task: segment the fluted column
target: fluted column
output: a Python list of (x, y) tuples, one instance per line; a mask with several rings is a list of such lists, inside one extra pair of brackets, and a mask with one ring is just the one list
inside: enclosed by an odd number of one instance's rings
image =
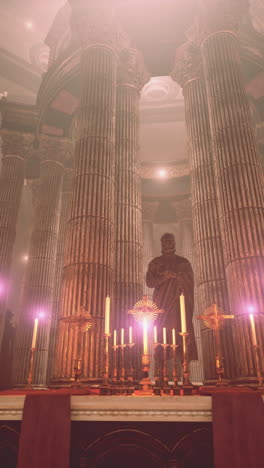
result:
[[(248, 314), (251, 306), (260, 314), (264, 314), (264, 278), (263, 274), (264, 256), (263, 228), (264, 224), (264, 203), (261, 162), (257, 150), (251, 115), (240, 68), (239, 44), (236, 34), (236, 26), (243, 11), (244, 2), (233, 0), (223, 1), (215, 0), (209, 5), (206, 1), (206, 12), (203, 18), (204, 28), (201, 47), (206, 84), (214, 153), (214, 165), (219, 196), (220, 225), (223, 244), (225, 269), (229, 294), (230, 308), (235, 317), (235, 343), (238, 374), (241, 380), (257, 375), (254, 363)], [(264, 340), (264, 328), (259, 317), (258, 333), (260, 342)], [(261, 352), (262, 369), (264, 365), (264, 356)]]
[(59, 313), (60, 300), (62, 280), (63, 280), (63, 264), (65, 256), (67, 224), (69, 218), (72, 198), (72, 178), (73, 170), (70, 168), (64, 168), (61, 201), (60, 218), (59, 225), (57, 249), (55, 273), (55, 281), (53, 301), (51, 322), (50, 335), (48, 359), (47, 380), (48, 383), (52, 375), (53, 365), (55, 350), (55, 345), (57, 325)]
[(146, 275), (148, 268), (149, 263), (153, 260), (154, 256), (154, 228), (153, 223), (156, 211), (158, 207), (159, 202), (145, 200), (142, 205), (143, 227), (143, 291), (145, 295), (149, 296), (150, 299), (152, 299), (153, 289), (147, 287), (146, 282)]
[[(230, 313), (224, 265), (222, 243), (220, 234), (219, 203), (216, 186), (213, 162), (210, 126), (205, 88), (200, 54), (198, 49), (193, 45), (188, 43), (177, 50), (172, 77), (182, 85), (184, 94), (186, 126), (191, 169), (193, 234), (194, 247), (195, 299), (195, 315), (200, 315), (215, 302), (226, 314)], [(206, 383), (216, 379), (215, 366), (215, 346), (213, 332), (201, 322), (201, 340), (203, 355), (204, 376)], [(222, 345), (225, 362), (225, 371), (228, 378), (234, 377), (235, 373), (234, 355), (232, 342), (231, 325), (227, 323), (222, 334)]]
[(14, 132), (1, 130), (2, 144), (2, 149), (3, 155), (0, 176), (0, 351), (4, 326), (6, 303), (9, 291), (10, 273), (15, 242), (16, 232), (16, 227), (24, 180), (24, 159), (28, 154), (30, 143), (30, 136), (26, 142), (23, 136)]
[(116, 132), (116, 160), (115, 193), (115, 272), (114, 287), (115, 307), (114, 328), (119, 329), (123, 327), (128, 330), (128, 325), (131, 321), (131, 317), (126, 314), (142, 296), (143, 267), (142, 256), (142, 219), (141, 196), (141, 185), (138, 156), (139, 142), (139, 104), (140, 90), (149, 77), (146, 73), (141, 54), (133, 49), (125, 49), (119, 57), (117, 83)]
[(33, 225), (29, 250), (29, 257), (24, 290), (24, 294), (17, 331), (15, 356), (16, 360), (14, 385), (18, 386), (26, 384), (29, 366), (29, 355), (31, 347), (34, 319), (40, 312), (44, 316), (39, 320), (39, 324), (34, 365), (33, 382), (34, 386), (42, 387), (46, 385), (46, 378), (50, 327), (55, 274), (55, 267), (57, 244), (60, 211), (63, 168), (62, 164), (54, 160), (42, 160), (40, 167), (40, 182), (38, 190), (37, 205), (34, 211)]
[[(113, 279), (114, 223), (114, 181), (115, 147), (116, 89), (117, 54), (119, 37), (117, 27), (109, 5), (100, 0), (95, 4), (86, 4), (78, 1), (72, 2), (72, 23), (73, 33), (83, 47), (81, 62), (81, 91), (74, 159), (73, 198), (69, 223), (69, 234), (66, 253), (57, 339), (54, 373), (54, 379), (65, 383), (73, 374), (73, 360), (77, 357), (77, 349), (82, 353), (82, 379), (96, 382), (102, 376), (103, 339), (105, 298), (108, 294), (112, 295)], [(89, 331), (82, 334), (82, 343), (78, 343), (78, 331), (62, 320), (80, 311), (80, 307), (84, 307), (88, 313), (95, 317), (96, 325)]]

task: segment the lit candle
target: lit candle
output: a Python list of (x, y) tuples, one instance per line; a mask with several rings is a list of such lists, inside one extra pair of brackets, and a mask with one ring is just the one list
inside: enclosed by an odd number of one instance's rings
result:
[(147, 323), (145, 319), (144, 318), (143, 325), (143, 354), (146, 355), (148, 354), (148, 332)]
[(166, 335), (166, 328), (163, 328), (163, 343), (166, 344), (167, 344)]
[(132, 335), (132, 326), (129, 326), (129, 344), (132, 344), (133, 340)]
[(174, 327), (172, 330), (172, 343), (175, 347), (176, 343), (176, 335)]
[(124, 328), (122, 328), (121, 331), (121, 345), (124, 345)]
[(182, 333), (186, 333), (187, 331), (186, 324), (186, 320), (185, 303), (185, 299), (183, 294), (181, 294), (180, 297), (180, 304), (181, 322), (181, 331)]
[(257, 346), (257, 341), (256, 332), (255, 323), (254, 314), (249, 314), (250, 321), (251, 325), (252, 339), (254, 347), (255, 346)]
[(105, 302), (105, 335), (109, 335), (110, 325), (110, 298), (111, 297), (107, 296)]
[(37, 333), (38, 327), (38, 318), (35, 318), (34, 323), (33, 333), (32, 340), (32, 344), (31, 348), (35, 348), (36, 346)]
[(113, 341), (114, 346), (117, 346), (117, 332), (118, 331), (114, 330)]
[(157, 342), (157, 326), (154, 326), (154, 336), (153, 337), (155, 345)]

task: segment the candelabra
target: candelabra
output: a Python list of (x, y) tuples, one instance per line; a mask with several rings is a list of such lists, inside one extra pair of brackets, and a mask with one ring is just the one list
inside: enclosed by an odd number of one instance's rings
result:
[(74, 385), (79, 386), (80, 386), (81, 382), (80, 383), (80, 379), (82, 372), (82, 359), (78, 359), (80, 358), (76, 359), (75, 358), (73, 367), (74, 369)]
[(116, 395), (117, 391), (117, 353), (118, 347), (117, 345), (113, 345), (112, 347), (113, 351), (113, 365), (112, 378), (111, 393), (112, 395)]
[(160, 363), (158, 357), (158, 347), (161, 346), (157, 343), (154, 343), (154, 379), (155, 383), (153, 389), (154, 396), (155, 395), (160, 396), (161, 394), (161, 370)]
[(182, 332), (178, 335), (182, 336), (183, 342), (183, 361), (182, 365), (183, 371), (183, 391), (184, 395), (188, 395), (192, 394), (193, 386), (190, 380), (189, 360), (188, 355), (187, 340), (189, 333), (187, 332)]
[(32, 386), (33, 376), (34, 360), (36, 348), (34, 347), (33, 346), (30, 350), (30, 362), (28, 376), (27, 381), (27, 385), (30, 389)]
[(100, 387), (100, 395), (110, 395), (109, 375), (109, 339), (111, 335), (107, 333), (108, 334), (104, 334), (104, 345), (105, 343), (104, 352), (105, 353), (104, 360), (104, 368), (103, 381), (101, 386)]
[(263, 372), (260, 365), (259, 348), (261, 347), (257, 344), (254, 344), (253, 346), (255, 357), (256, 366), (258, 382), (259, 384), (258, 388), (261, 390), (263, 390), (263, 384), (264, 380), (263, 376)]
[(178, 381), (177, 361), (177, 351), (178, 345), (174, 344), (171, 347), (173, 351), (173, 359), (174, 363), (173, 372), (173, 382), (174, 380), (173, 389), (173, 395), (180, 395), (180, 387)]
[(208, 309), (206, 309), (203, 315), (197, 317), (198, 319), (203, 320), (206, 326), (214, 331), (215, 342), (216, 346), (216, 352), (215, 361), (216, 367), (217, 381), (216, 386), (224, 386), (228, 385), (228, 381), (224, 377), (224, 359), (222, 355), (220, 333), (220, 329), (223, 327), (225, 319), (234, 319), (234, 315), (226, 315), (222, 312), (220, 308), (218, 308), (216, 304), (212, 304)]
[(128, 355), (128, 372), (127, 387), (126, 391), (127, 395), (132, 395), (134, 392), (134, 377), (133, 379), (134, 372), (133, 365), (132, 352), (134, 344), (135, 343), (130, 343), (127, 345)]
[(165, 395), (170, 395), (170, 389), (168, 376), (167, 359), (167, 350), (170, 345), (162, 343), (161, 345), (163, 349), (163, 367), (162, 386), (162, 393)]

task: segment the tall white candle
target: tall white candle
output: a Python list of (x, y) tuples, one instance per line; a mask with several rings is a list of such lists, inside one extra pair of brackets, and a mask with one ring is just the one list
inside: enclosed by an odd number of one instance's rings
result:
[(122, 328), (121, 331), (121, 345), (124, 345), (124, 328)]
[(117, 330), (114, 330), (113, 341), (114, 346), (118, 345), (117, 344)]
[(34, 323), (33, 334), (32, 339), (32, 343), (31, 347), (34, 348), (36, 347), (37, 332), (38, 330), (38, 318), (35, 318)]
[(166, 335), (166, 328), (163, 328), (163, 344), (167, 344)]
[(176, 343), (176, 335), (174, 327), (172, 330), (172, 343), (175, 347)]
[(132, 326), (129, 326), (129, 344), (132, 344), (133, 343), (132, 332)]
[(157, 341), (157, 326), (154, 326), (153, 337), (154, 342), (156, 345)]
[(251, 325), (252, 339), (253, 345), (256, 346), (257, 346), (257, 341), (256, 332), (255, 323), (254, 314), (249, 314), (250, 321)]
[(183, 294), (181, 294), (180, 297), (180, 304), (181, 322), (181, 331), (182, 333), (186, 333), (187, 331), (186, 324), (186, 320), (185, 303), (185, 299)]
[(111, 297), (107, 296), (105, 302), (105, 335), (107, 335), (109, 334), (110, 326), (110, 298)]

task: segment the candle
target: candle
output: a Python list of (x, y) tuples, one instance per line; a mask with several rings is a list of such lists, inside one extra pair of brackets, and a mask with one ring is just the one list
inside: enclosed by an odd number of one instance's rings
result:
[(167, 344), (166, 335), (166, 328), (163, 328), (163, 343), (166, 344)]
[(257, 341), (256, 332), (255, 323), (254, 314), (249, 314), (250, 321), (251, 325), (251, 329), (252, 335), (253, 346), (257, 346)]
[(147, 323), (145, 319), (143, 322), (143, 354), (146, 355), (148, 354), (148, 334)]
[(182, 333), (186, 333), (187, 331), (186, 324), (186, 320), (185, 303), (185, 299), (183, 294), (181, 294), (180, 297), (180, 304), (181, 322), (181, 331)]
[(157, 342), (157, 326), (154, 326), (154, 336), (153, 337), (155, 345)]
[(175, 347), (176, 343), (176, 335), (174, 327), (172, 330), (172, 343)]
[(109, 335), (110, 325), (110, 298), (111, 297), (107, 296), (105, 302), (105, 335)]
[(117, 346), (117, 332), (118, 331), (114, 330), (113, 341), (114, 346)]
[(36, 346), (37, 333), (38, 327), (38, 318), (35, 318), (34, 323), (33, 333), (32, 340), (32, 344), (31, 348), (35, 348)]
[(133, 343), (132, 332), (132, 326), (129, 326), (129, 344), (132, 344)]
[(124, 328), (122, 328), (121, 331), (121, 345), (124, 345)]

